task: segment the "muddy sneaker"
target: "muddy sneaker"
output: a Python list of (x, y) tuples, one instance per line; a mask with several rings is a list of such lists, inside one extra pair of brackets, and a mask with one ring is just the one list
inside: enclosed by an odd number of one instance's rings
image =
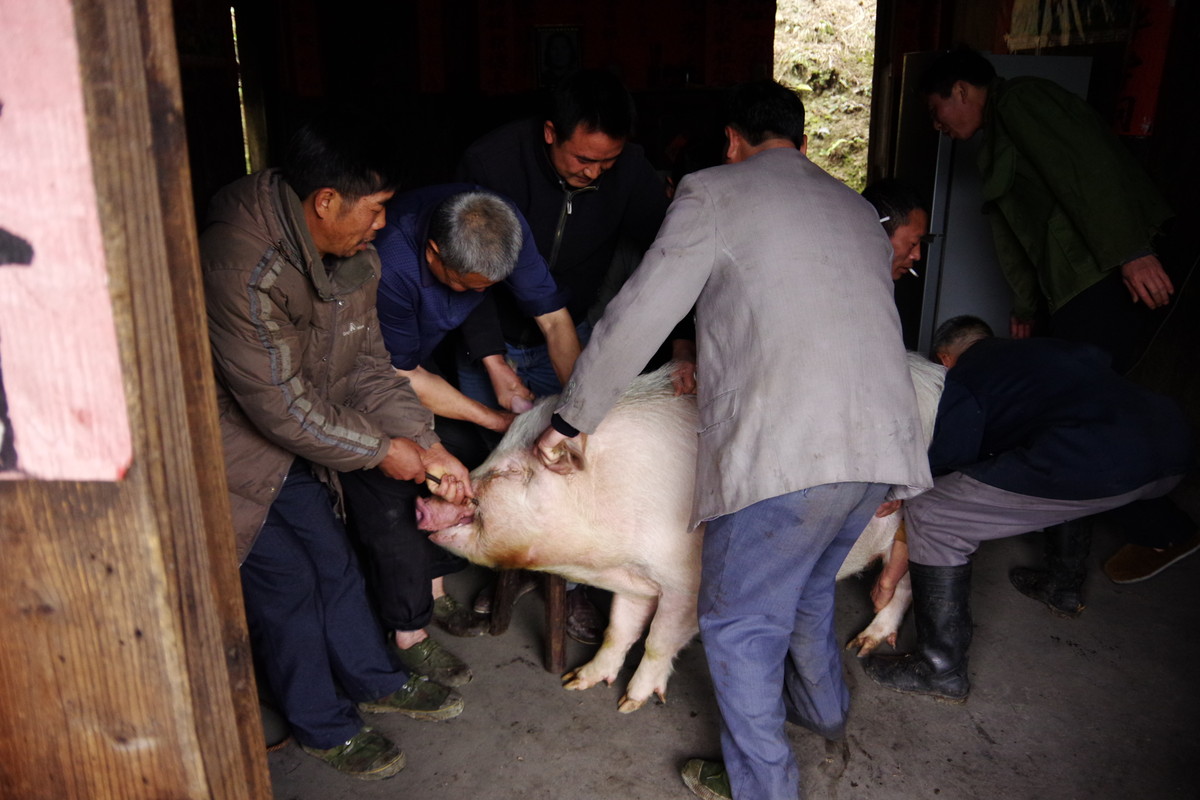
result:
[(301, 745), (304, 751), (323, 761), (344, 774), (363, 780), (380, 780), (391, 777), (401, 771), (406, 765), (405, 755), (396, 744), (370, 727), (365, 727), (343, 744), (329, 749), (319, 749)]
[(728, 777), (723, 762), (698, 759), (692, 759), (687, 762), (680, 773), (685, 785), (696, 796), (705, 800), (732, 800), (732, 793)]
[(447, 594), (434, 599), (433, 620), (438, 626), (451, 635), (459, 637), (468, 637), (481, 636), (488, 632), (490, 625), (490, 621), (487, 616), (476, 613), (471, 609), (457, 602), (454, 598)]
[(433, 681), (446, 687), (454, 687), (464, 685), (472, 680), (473, 674), (465, 663), (430, 636), (422, 641), (405, 649), (398, 648), (391, 639), (391, 649), (408, 672), (426, 677)]
[(368, 713), (399, 713), (415, 719), (426, 720), (441, 720), (455, 717), (462, 713), (464, 705), (461, 695), (456, 691), (434, 682), (423, 676), (413, 674), (406, 683), (398, 690), (377, 700), (359, 703), (358, 710)]

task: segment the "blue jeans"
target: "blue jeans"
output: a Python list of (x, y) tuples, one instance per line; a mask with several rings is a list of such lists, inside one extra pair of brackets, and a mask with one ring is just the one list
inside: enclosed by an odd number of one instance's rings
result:
[(394, 667), (384, 644), (384, 636), (369, 604), (362, 574), (341, 521), (335, 516), (330, 490), (313, 476), (307, 462), (298, 458), (270, 509), (266, 522), (240, 570), (251, 641), (271, 692), (301, 745), (324, 749), (341, 745), (364, 726), (353, 703), (381, 698), (403, 686), (409, 675)]
[(708, 522), (704, 540), (699, 610), (701, 635), (722, 719), (722, 750), (734, 797), (761, 800), (797, 800), (800, 775), (784, 727), (785, 719), (833, 739), (843, 736), (850, 695), (842, 677), (841, 649), (833, 627), (835, 578), (844, 558), (886, 494), (886, 485), (865, 483), (824, 484), (762, 501), (744, 509)]
[[(514, 365), (519, 377), (537, 398), (560, 393), (562, 387), (553, 368), (546, 344), (523, 347), (506, 344), (506, 356)], [(500, 408), (485, 369), (478, 364), (469, 362), (460, 351), (458, 358), (458, 388), (464, 395), (493, 408)], [(582, 348), (590, 338), (591, 324), (585, 320), (575, 327)]]

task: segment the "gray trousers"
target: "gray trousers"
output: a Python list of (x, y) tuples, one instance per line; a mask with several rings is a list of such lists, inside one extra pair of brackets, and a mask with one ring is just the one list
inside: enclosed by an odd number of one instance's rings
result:
[(1153, 481), (1129, 492), (1109, 497), (1085, 500), (1056, 500), (1013, 493), (980, 482), (957, 472), (936, 479), (932, 489), (903, 503), (910, 561), (929, 566), (956, 566), (966, 564), (981, 542), (1018, 535), (1123, 506), (1133, 501), (1162, 496), (1179, 484), (1184, 476), (1173, 476)]

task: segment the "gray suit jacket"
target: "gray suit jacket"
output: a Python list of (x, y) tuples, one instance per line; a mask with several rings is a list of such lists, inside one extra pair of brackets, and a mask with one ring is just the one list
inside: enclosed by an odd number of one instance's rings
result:
[(692, 524), (743, 509), (755, 502), (824, 483), (871, 482), (923, 490), (932, 484), (890, 280), (891, 246), (871, 205), (792, 148), (767, 149), (741, 163), (720, 166), (690, 175), (682, 182), (659, 234), (636, 271), (607, 309), (575, 369), (557, 413), (579, 430), (591, 432), (677, 322), (696, 304), (700, 433)]

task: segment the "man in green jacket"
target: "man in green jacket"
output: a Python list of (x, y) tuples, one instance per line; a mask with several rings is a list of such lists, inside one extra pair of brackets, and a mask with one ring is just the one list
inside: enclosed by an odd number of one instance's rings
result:
[[(982, 181), (982, 194), (1000, 264), (1015, 296), (1010, 331), (1013, 338), (1027, 338), (1034, 332), (1034, 318), (1043, 303), (1049, 315), (1048, 335), (1095, 345), (1109, 353), (1114, 369), (1123, 374), (1133, 367), (1161, 321), (1176, 286), (1166, 267), (1182, 270), (1190, 260), (1181, 258), (1171, 248), (1180, 246), (1182, 237), (1160, 235), (1173, 215), (1150, 180), (1089, 104), (1051, 81), (1030, 77), (1000, 79), (989, 61), (977, 52), (963, 48), (940, 56), (923, 74), (917, 87), (927, 104), (935, 130), (962, 141), (982, 131), (983, 139), (977, 162)], [(1124, 526), (1132, 540), (1104, 564), (1105, 574), (1116, 583), (1133, 583), (1149, 577), (1200, 548), (1200, 535), (1191, 519), (1166, 498), (1129, 505), (1121, 512), (1137, 522)], [(1060, 576), (1045, 575), (1040, 593), (1053, 593)], [(1080, 553), (1063, 553), (1059, 557), (1076, 558)]]
[(1090, 342), (1109, 352), (1119, 373), (1131, 368), (1156, 319), (1150, 311), (1167, 306), (1175, 287), (1156, 251), (1163, 225), (1173, 214), (1143, 171), (1088, 103), (1050, 81), (1031, 77), (1000, 79), (989, 61), (974, 51), (961, 49), (943, 55), (923, 74), (918, 87), (926, 101), (935, 129), (957, 140), (966, 140), (983, 130), (983, 143), (978, 158), (984, 207), (990, 219), (999, 262), (1015, 296), (1010, 331), (1014, 338), (1027, 338), (1033, 331), (1033, 320), (1043, 302), (1050, 316), (1049, 334), (1068, 339)]

